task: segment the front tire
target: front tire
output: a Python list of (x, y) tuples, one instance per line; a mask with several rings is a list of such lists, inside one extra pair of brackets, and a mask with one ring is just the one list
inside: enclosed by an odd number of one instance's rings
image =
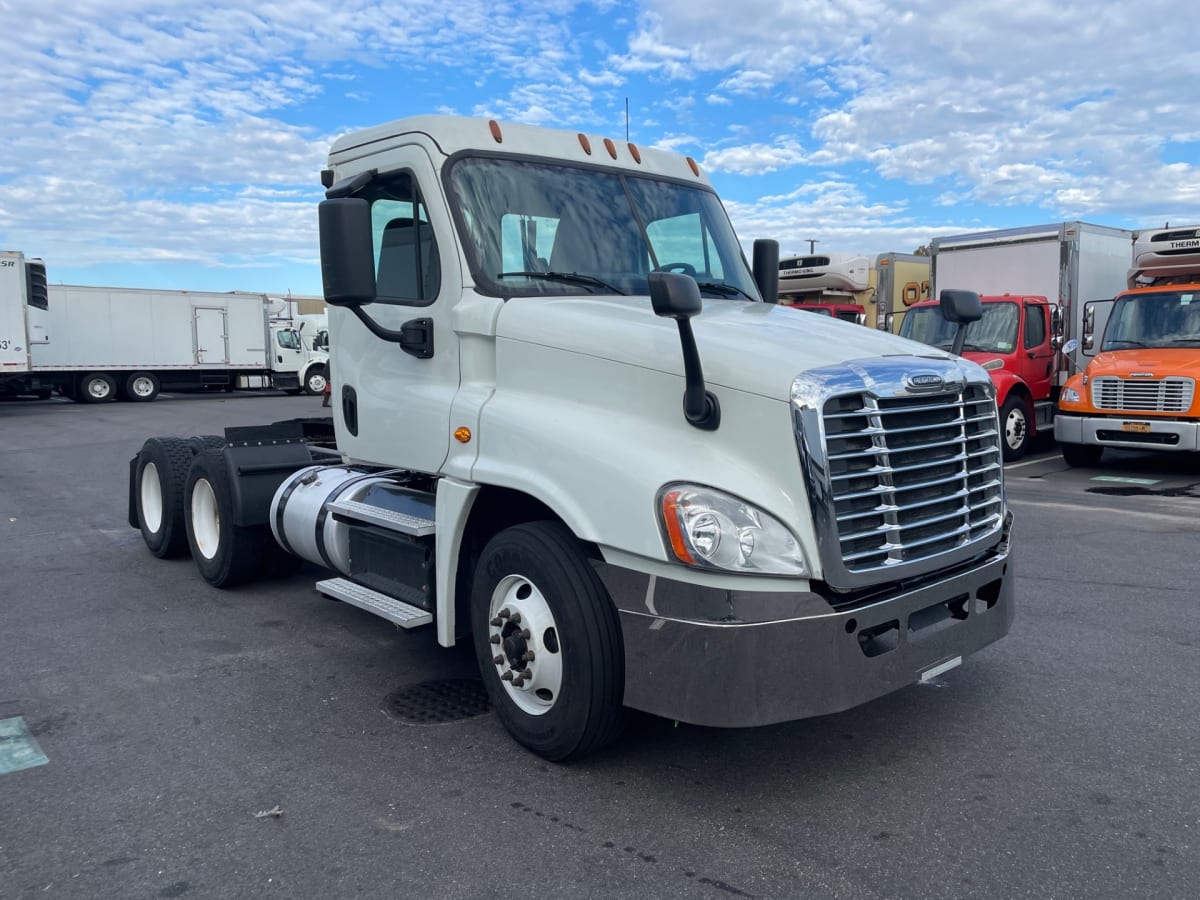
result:
[(1094, 467), (1100, 462), (1104, 448), (1101, 446), (1070, 443), (1061, 443), (1060, 449), (1065, 462), (1072, 467)]
[(328, 377), (326, 367), (322, 366), (313, 366), (304, 374), (304, 384), (303, 389), (305, 394), (312, 396), (322, 394), (325, 389)]
[(610, 743), (621, 732), (624, 683), (624, 653), (617, 610), (577, 540), (562, 524), (543, 520), (511, 527), (497, 534), (484, 549), (476, 569), (471, 598), (473, 642), (484, 683), (496, 713), (513, 738), (538, 755), (555, 762), (582, 757)]
[(1032, 437), (1028, 407), (1022, 396), (1010, 396), (1001, 408), (999, 416), (1003, 443), (1003, 457), (1005, 461), (1015, 461), (1020, 459), (1027, 453)]
[(189, 551), (184, 519), (184, 498), (187, 476), (192, 460), (192, 452), (186, 441), (176, 438), (164, 437), (147, 439), (139, 453), (134, 484), (138, 525), (148, 549), (158, 558), (171, 558), (184, 556)]
[(266, 526), (237, 526), (234, 522), (234, 506), (231, 480), (222, 450), (210, 449), (196, 455), (187, 474), (185, 501), (185, 520), (188, 545), (202, 577), (210, 584), (219, 588), (233, 587), (251, 581), (261, 569), (270, 536)]

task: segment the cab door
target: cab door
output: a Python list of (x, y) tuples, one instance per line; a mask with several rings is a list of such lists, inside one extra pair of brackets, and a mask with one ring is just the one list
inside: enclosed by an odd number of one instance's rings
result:
[[(409, 143), (369, 157), (369, 167), (379, 171), (356, 195), (370, 202), (377, 301), (362, 307), (362, 313), (387, 330), (407, 333), (423, 340), (402, 345), (376, 337), (350, 309), (330, 308), (330, 327), (337, 337), (331, 347), (330, 372), (340, 445), (353, 459), (430, 473), (439, 472), (449, 452), (451, 407), (459, 385), (459, 347), (452, 316), (455, 304), (462, 294), (462, 275), (451, 221), (430, 156), (424, 147)], [(356, 172), (343, 170), (338, 176), (353, 176)]]
[(1020, 341), (1021, 347), (1017, 354), (1018, 373), (1029, 387), (1035, 402), (1049, 397), (1054, 376), (1055, 351), (1051, 342), (1050, 309), (1048, 304), (1039, 302), (1027, 303), (1023, 305)]

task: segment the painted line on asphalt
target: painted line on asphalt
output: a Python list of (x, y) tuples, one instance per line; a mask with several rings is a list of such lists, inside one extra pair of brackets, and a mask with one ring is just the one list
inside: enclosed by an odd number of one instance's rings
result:
[(1117, 476), (1100, 475), (1094, 476), (1089, 480), (1095, 481), (1142, 485), (1152, 485), (1160, 483), (1160, 479), (1150, 479), (1133, 477)]
[(1093, 516), (1108, 514), (1125, 518), (1131, 517), (1173, 522), (1188, 526), (1185, 530), (1192, 531), (1200, 531), (1200, 523), (1195, 516), (1184, 516), (1167, 513), (1157, 513), (1102, 506), (1091, 506), (1080, 504), (1022, 499), (1009, 496), (1008, 500), (1009, 506), (1022, 506), (1063, 511), (1081, 512)]
[(0, 719), (0, 775), (47, 764), (47, 758), (26, 726), (22, 716)]
[(1031, 459), (1021, 462), (1005, 464), (1003, 469), (1008, 470), (1018, 468), (1043, 462), (1053, 459), (1053, 454), (1045, 456)]

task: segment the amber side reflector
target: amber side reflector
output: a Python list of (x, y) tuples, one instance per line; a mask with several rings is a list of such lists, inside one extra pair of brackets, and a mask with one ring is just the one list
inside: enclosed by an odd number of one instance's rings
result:
[(502, 143), (503, 139), (500, 126), (495, 120), (489, 120), (489, 129), (493, 137), (497, 143)]
[(879, 261), (877, 265), (884, 266), (890, 265), (890, 260), (885, 259)]
[(458, 427), (454, 432), (455, 439), (461, 443), (468, 443), (471, 439), (472, 433), (468, 427)]
[(686, 157), (689, 166), (695, 175), (699, 177), (700, 173), (698, 165), (694, 159), (690, 157)]
[(607, 151), (612, 159), (617, 159), (617, 153), (615, 145), (611, 139), (605, 138), (603, 143)]
[(591, 155), (592, 153), (590, 142), (586, 135), (580, 132), (577, 137), (582, 148), (587, 155)]
[(628, 143), (628, 148), (634, 160), (639, 164), (641, 163), (641, 157), (640, 152), (636, 145), (632, 143)]
[(678, 501), (681, 491), (668, 491), (662, 498), (662, 516), (674, 554), (681, 561), (691, 565), (695, 565), (695, 560), (688, 548), (684, 537), (678, 509)]

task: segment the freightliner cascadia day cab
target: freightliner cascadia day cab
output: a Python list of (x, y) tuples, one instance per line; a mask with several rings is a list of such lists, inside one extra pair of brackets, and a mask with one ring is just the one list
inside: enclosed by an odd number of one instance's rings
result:
[[(1134, 236), (1132, 266), (1128, 272), (1128, 290), (1118, 293), (1114, 300), (1086, 304), (1081, 335), (1083, 355), (1092, 357), (1083, 372), (1073, 375), (1061, 391), (1055, 434), (1066, 462), (1073, 466), (1097, 465), (1106, 447), (1129, 450), (1200, 451), (1200, 398), (1194, 388), (1200, 375), (1200, 227), (1174, 228), (1141, 232)], [(1100, 311), (1108, 312), (1106, 325), (1098, 323)]]
[[(993, 384), (974, 362), (877, 331), (777, 306), (778, 246), (756, 241), (751, 269), (709, 181), (692, 158), (585, 134), (460, 118), (419, 116), (340, 138), (331, 150), (320, 214), (323, 278), (332, 335), (333, 419), (226, 429), (225, 440), (151, 438), (130, 463), (129, 520), (157, 556), (191, 553), (204, 579), (225, 588), (302, 558), (331, 571), (316, 590), (407, 627), (429, 624), (441, 646), (470, 638), (495, 712), (517, 741), (548, 759), (581, 757), (617, 736), (623, 706), (706, 726), (755, 726), (839, 711), (940, 675), (1008, 632), (1013, 615), (1013, 567)], [(947, 292), (947, 314), (964, 322), (980, 315), (977, 295)]]

